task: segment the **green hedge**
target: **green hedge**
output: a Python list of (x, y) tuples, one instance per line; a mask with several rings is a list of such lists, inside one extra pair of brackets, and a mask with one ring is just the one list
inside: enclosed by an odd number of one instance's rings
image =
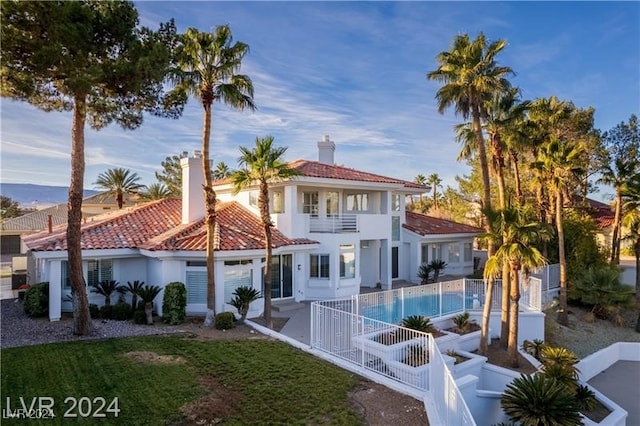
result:
[(186, 315), (187, 293), (185, 285), (180, 282), (171, 282), (166, 286), (164, 290), (162, 310), (163, 312), (163, 321), (168, 324), (175, 325), (181, 324), (184, 320)]
[(23, 306), (26, 314), (32, 317), (40, 317), (48, 314), (49, 302), (49, 282), (40, 282), (42, 283), (35, 284), (25, 291)]

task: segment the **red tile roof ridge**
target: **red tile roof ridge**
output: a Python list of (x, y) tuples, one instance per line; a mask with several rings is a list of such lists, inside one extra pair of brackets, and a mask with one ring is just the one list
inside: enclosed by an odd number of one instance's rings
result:
[(460, 223), (415, 212), (406, 211), (406, 222), (403, 227), (420, 235), (439, 234), (478, 234), (484, 232), (482, 229), (474, 226)]

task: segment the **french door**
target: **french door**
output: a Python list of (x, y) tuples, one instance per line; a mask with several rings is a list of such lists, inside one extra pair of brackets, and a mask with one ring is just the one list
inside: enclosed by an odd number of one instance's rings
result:
[[(286, 254), (284, 255), (276, 255), (272, 256), (271, 276), (271, 295), (272, 299), (293, 297), (293, 275), (292, 254)], [(262, 269), (262, 287), (264, 290), (264, 266)]]

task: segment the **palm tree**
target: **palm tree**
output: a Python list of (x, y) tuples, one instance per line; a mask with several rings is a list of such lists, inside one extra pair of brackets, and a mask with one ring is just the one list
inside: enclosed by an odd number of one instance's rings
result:
[[(418, 184), (419, 185), (427, 187), (428, 186), (427, 179), (424, 175), (420, 174), (418, 174), (414, 179), (414, 183)], [(422, 193), (419, 196), (419, 201), (421, 208), (422, 206), (423, 197)], [(413, 196), (411, 199), (413, 205)]]
[(623, 238), (631, 243), (635, 257), (636, 275), (635, 287), (636, 307), (638, 314), (635, 330), (640, 333), (640, 173), (632, 177), (623, 191), (624, 210), (628, 212), (624, 215), (623, 223), (627, 230), (627, 235)]
[(558, 314), (558, 322), (563, 325), (568, 325), (567, 298), (567, 265), (565, 252), (563, 219), (564, 197), (568, 189), (568, 185), (573, 177), (580, 172), (581, 168), (577, 161), (583, 153), (582, 147), (568, 142), (563, 143), (555, 136), (540, 149), (538, 161), (531, 165), (542, 172), (546, 178), (555, 199), (555, 218), (558, 243), (558, 251), (560, 275), (560, 292)]
[(153, 285), (145, 285), (145, 286), (137, 290), (137, 294), (140, 298), (144, 306), (146, 317), (147, 325), (153, 325), (153, 314), (154, 300), (161, 291), (162, 290), (159, 286)]
[(134, 194), (138, 192), (143, 186), (137, 182), (141, 179), (135, 172), (132, 174), (130, 170), (122, 168), (113, 168), (115, 169), (110, 169), (103, 173), (99, 174), (95, 184), (97, 188), (105, 190), (107, 195), (115, 196), (119, 210), (123, 207), (123, 197), (125, 193)]
[(518, 367), (518, 335), (519, 301), (520, 297), (519, 280), (522, 272), (526, 277), (531, 270), (546, 265), (547, 261), (537, 248), (533, 244), (548, 237), (545, 228), (541, 227), (539, 223), (528, 221), (528, 211), (521, 209), (509, 208), (501, 213), (497, 228), (503, 239), (502, 244), (493, 256), (489, 258), (486, 264), (484, 273), (486, 277), (496, 276), (502, 273), (506, 264), (510, 270), (509, 319), (507, 355), (510, 363), (513, 367)]
[[(506, 141), (513, 130), (522, 121), (529, 103), (521, 103), (519, 97), (519, 88), (512, 87), (505, 91), (495, 94), (484, 104), (487, 112), (485, 129), (489, 137), (491, 157), (491, 164), (490, 171), (496, 178), (498, 190), (498, 198), (500, 211), (505, 212), (508, 204), (505, 183), (505, 152), (507, 148)], [(503, 266), (502, 279), (501, 336), (507, 336), (509, 331), (509, 314), (510, 270), (506, 261)], [(503, 347), (507, 348), (507, 339), (503, 338), (499, 341)], [(503, 235), (503, 240), (508, 236)]]
[(212, 107), (214, 102), (222, 102), (236, 109), (243, 110), (247, 108), (254, 111), (252, 79), (245, 75), (238, 74), (243, 59), (249, 50), (249, 46), (241, 42), (233, 42), (230, 26), (223, 25), (216, 28), (215, 33), (201, 32), (194, 28), (188, 28), (185, 32), (178, 61), (179, 67), (173, 72), (174, 92), (177, 96), (186, 97), (190, 95), (198, 99), (203, 107), (202, 164), (205, 181), (203, 188), (206, 212), (205, 217), (207, 232), (206, 259), (207, 267), (207, 313), (204, 323), (205, 327), (211, 327), (215, 320), (214, 238), (216, 222), (216, 194), (211, 185), (212, 175), (210, 156), (210, 142)]
[(171, 197), (172, 195), (171, 191), (162, 183), (155, 183), (143, 187), (139, 194), (140, 198), (146, 201), (150, 201), (159, 200)]
[(93, 284), (91, 292), (104, 296), (105, 299), (104, 304), (106, 306), (111, 306), (111, 297), (114, 292), (118, 292), (120, 288), (119, 282), (112, 280), (105, 280), (98, 283)]
[(271, 307), (271, 298), (272, 226), (269, 204), (269, 184), (287, 179), (300, 174), (297, 170), (289, 167), (289, 165), (281, 160), (287, 149), (286, 147), (273, 147), (273, 136), (268, 136), (264, 138), (256, 138), (255, 147), (251, 149), (240, 147), (241, 155), (239, 162), (240, 169), (231, 176), (236, 194), (243, 189), (258, 184), (259, 188), (258, 204), (264, 233), (266, 253), (264, 272), (264, 318), (267, 327), (272, 328)]
[[(443, 51), (437, 55), (438, 68), (427, 74), (427, 78), (443, 83), (436, 95), (439, 112), (443, 113), (449, 106), (454, 106), (456, 114), (460, 114), (466, 120), (471, 118), (473, 131), (476, 139), (475, 147), (480, 165), (483, 184), (482, 211), (491, 212), (491, 199), (489, 175), (486, 150), (481, 121), (486, 114), (483, 103), (493, 94), (502, 92), (511, 86), (505, 76), (513, 73), (511, 68), (497, 65), (496, 57), (506, 46), (505, 39), (489, 43), (482, 32), (472, 41), (467, 34), (455, 36), (450, 51)], [(486, 351), (486, 342), (488, 334), (490, 310), (493, 294), (493, 282), (491, 278), (487, 283), (483, 313), (480, 351)], [(495, 249), (491, 239), (488, 244), (488, 256), (494, 255)], [(485, 224), (487, 232), (491, 232), (489, 220), (485, 215)]]
[(133, 283), (128, 281), (126, 286), (121, 286), (120, 289), (125, 292), (131, 293), (131, 307), (133, 311), (138, 310), (138, 291), (143, 288), (145, 284), (144, 281), (135, 280)]
[(438, 208), (438, 198), (437, 189), (438, 187), (442, 188), (442, 180), (437, 173), (434, 173), (429, 175), (427, 179), (427, 185), (431, 186), (433, 195), (433, 204), (436, 209)]
[(454, 105), (456, 114), (460, 114), (465, 119), (472, 118), (472, 126), (476, 139), (477, 156), (480, 162), (484, 189), (483, 198), (483, 205), (486, 210), (491, 208), (489, 175), (485, 143), (482, 131), (481, 120), (486, 114), (484, 107), (484, 102), (493, 95), (504, 91), (511, 86), (505, 76), (513, 73), (510, 67), (497, 66), (496, 57), (506, 46), (506, 40), (498, 40), (488, 44), (484, 34), (480, 33), (475, 40), (471, 41), (467, 34), (459, 35), (454, 38), (451, 50), (439, 53), (436, 58), (439, 64), (437, 69), (428, 73), (427, 78), (444, 84), (438, 91), (436, 95), (439, 112), (442, 113), (449, 107)]
[(221, 180), (227, 178), (231, 176), (233, 172), (228, 166), (227, 164), (222, 161), (221, 161), (217, 163), (216, 168), (213, 172), (213, 179), (216, 180)]
[(260, 291), (248, 286), (240, 286), (234, 290), (233, 294), (233, 298), (230, 300), (229, 304), (237, 309), (242, 318), (239, 319), (239, 323), (243, 324), (245, 320), (250, 307), (250, 304), (261, 297)]

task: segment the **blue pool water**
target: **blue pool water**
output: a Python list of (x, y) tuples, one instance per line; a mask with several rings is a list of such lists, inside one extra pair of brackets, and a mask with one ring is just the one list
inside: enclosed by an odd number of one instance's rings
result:
[[(459, 293), (443, 293), (441, 297), (438, 295), (418, 295), (407, 297), (403, 300), (396, 298), (392, 303), (380, 304), (363, 308), (361, 313), (364, 317), (393, 324), (397, 324), (401, 323), (402, 319), (412, 315), (419, 315), (434, 318), (452, 313), (464, 311), (465, 307), (464, 300)], [(473, 306), (473, 296), (469, 294), (465, 297), (467, 309)]]

